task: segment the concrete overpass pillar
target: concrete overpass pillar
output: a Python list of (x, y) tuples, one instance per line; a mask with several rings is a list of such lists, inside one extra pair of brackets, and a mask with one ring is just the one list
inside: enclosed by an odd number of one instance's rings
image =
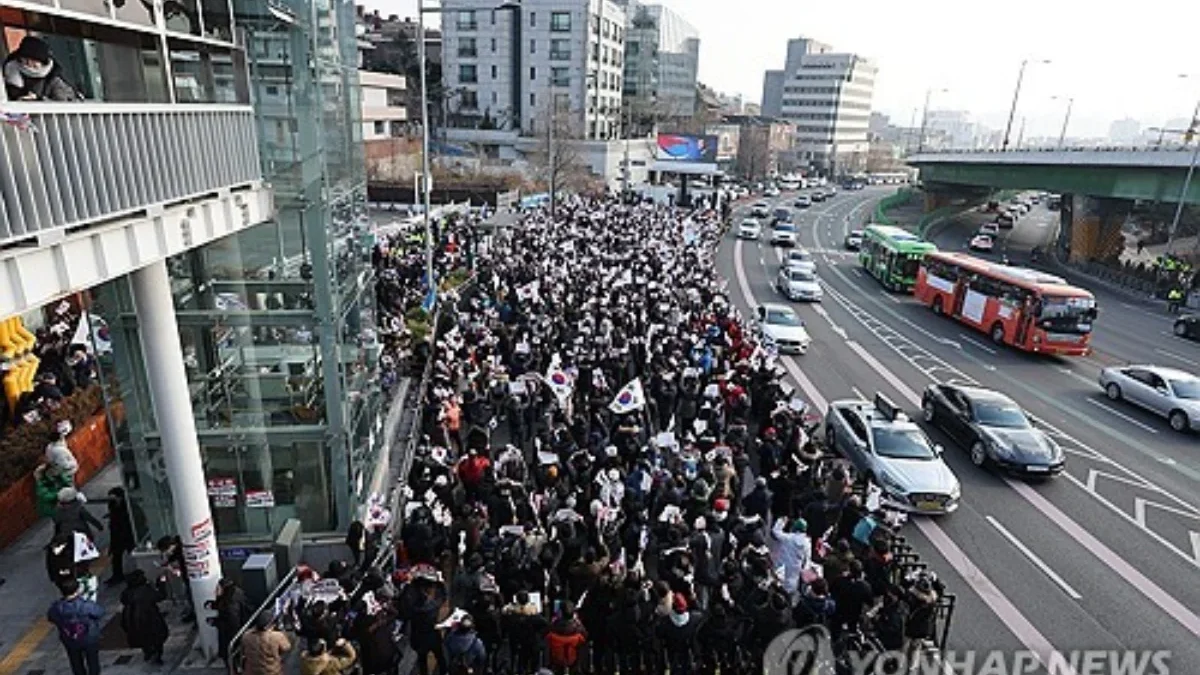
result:
[(1130, 214), (1133, 205), (1132, 201), (1109, 198), (1099, 198), (1080, 195), (1064, 195), (1059, 242), (1060, 252), (1064, 253), (1070, 262), (1104, 261), (1116, 261), (1124, 248), (1123, 227)]
[(948, 192), (934, 191), (924, 191), (924, 211), (928, 213), (951, 204), (953, 199), (953, 194)]

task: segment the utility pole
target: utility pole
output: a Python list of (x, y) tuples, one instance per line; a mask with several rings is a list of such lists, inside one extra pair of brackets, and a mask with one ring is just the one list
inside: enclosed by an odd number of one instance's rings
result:
[(1021, 123), (1017, 139), (1015, 146), (1015, 149), (1020, 149), (1022, 144), (1026, 121), (1027, 118), (1023, 116), (1021, 119)]
[(550, 89), (550, 112), (548, 124), (549, 179), (550, 205), (551, 220), (555, 219), (556, 209), (557, 165), (558, 161), (555, 137), (555, 131), (557, 112), (557, 100), (552, 89)]
[(1071, 115), (1074, 99), (1073, 97), (1069, 97), (1059, 138), (1057, 148), (1061, 150), (1064, 147), (1065, 139)]

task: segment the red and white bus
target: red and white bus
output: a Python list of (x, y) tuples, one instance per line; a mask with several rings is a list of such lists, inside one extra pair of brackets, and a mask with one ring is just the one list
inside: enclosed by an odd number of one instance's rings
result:
[(1091, 292), (1068, 284), (1064, 279), (1032, 269), (1001, 265), (966, 254), (953, 252), (931, 252), (926, 255), (919, 270), (914, 292), (916, 299), (937, 313), (948, 315), (987, 334), (998, 344), (1007, 344), (1026, 351), (1062, 355), (1086, 355), (1090, 353), (1089, 341), (1093, 323), (1097, 315), (1095, 299)]

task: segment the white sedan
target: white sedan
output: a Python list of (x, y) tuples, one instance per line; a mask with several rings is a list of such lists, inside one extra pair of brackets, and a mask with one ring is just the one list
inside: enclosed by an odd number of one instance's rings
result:
[(760, 239), (762, 228), (761, 224), (757, 219), (749, 218), (742, 221), (739, 225), (737, 235), (739, 239), (749, 239), (756, 240)]
[(757, 307), (757, 318), (764, 338), (770, 343), (774, 344), (779, 353), (792, 353), (805, 354), (811, 344), (811, 338), (804, 327), (804, 323), (792, 308), (785, 305), (771, 303)]
[(969, 248), (974, 251), (991, 252), (994, 248), (994, 240), (992, 236), (987, 234), (979, 234), (972, 238), (969, 244)]
[(823, 296), (823, 291), (815, 274), (809, 269), (782, 267), (777, 277), (777, 287), (780, 293), (790, 300), (799, 301), (820, 302)]

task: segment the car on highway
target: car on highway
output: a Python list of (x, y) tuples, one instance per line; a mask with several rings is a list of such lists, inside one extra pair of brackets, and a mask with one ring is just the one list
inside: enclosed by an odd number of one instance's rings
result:
[(773, 222), (792, 222), (792, 211), (786, 207), (776, 207), (772, 213)]
[(812, 200), (809, 196), (805, 195), (801, 195), (795, 198), (793, 205), (796, 208), (809, 208), (812, 204)]
[(772, 225), (770, 240), (770, 244), (774, 246), (795, 246), (797, 242), (797, 229), (795, 225), (789, 222), (777, 222)]
[(860, 228), (847, 233), (844, 239), (844, 246), (846, 250), (857, 251), (860, 249), (863, 242), (864, 232)]
[(823, 190), (819, 188), (813, 190), (810, 194), (810, 198), (814, 203), (818, 202), (822, 202), (827, 198)]
[(748, 218), (741, 221), (738, 228), (737, 235), (739, 239), (747, 239), (758, 240), (761, 235), (762, 227), (759, 220), (752, 218)]
[(779, 189), (776, 186), (772, 185), (765, 188), (763, 192), (764, 196), (773, 198), (778, 197), (781, 193)]
[(823, 291), (815, 274), (812, 270), (796, 267), (782, 267), (777, 276), (776, 285), (780, 293), (790, 300), (799, 301), (820, 302), (823, 297)]
[(816, 266), (816, 260), (810, 252), (802, 248), (795, 248), (786, 252), (783, 258), (781, 266), (782, 269), (794, 269), (815, 272)]
[(997, 223), (993, 222), (986, 222), (981, 224), (978, 233), (983, 235), (998, 236), (1000, 232), (1000, 229)]
[(1018, 201), (1009, 206), (1009, 210), (1014, 211), (1019, 215), (1025, 215), (1032, 209), (1028, 203), (1022, 201)]
[(933, 445), (920, 427), (883, 394), (876, 394), (874, 402), (859, 399), (839, 400), (830, 403), (825, 419), (826, 445), (848, 459), (858, 471), (882, 489), (884, 504), (911, 513), (941, 514), (951, 513), (958, 508), (961, 495), (960, 482), (943, 460), (941, 447)]
[(825, 189), (826, 198), (832, 198), (838, 195), (838, 187), (834, 185), (828, 185)]
[(1051, 193), (1047, 196), (1046, 203), (1048, 209), (1052, 211), (1060, 210), (1062, 206), (1062, 199), (1061, 195)]
[(771, 207), (770, 203), (764, 200), (760, 200), (751, 205), (751, 216), (758, 218), (765, 218), (769, 217)]
[(757, 307), (758, 324), (764, 338), (781, 353), (789, 353), (806, 354), (811, 344), (811, 338), (805, 328), (804, 323), (792, 308), (782, 304), (768, 303)]
[(998, 228), (1003, 228), (1008, 229), (1015, 226), (1016, 218), (1012, 213), (1006, 211), (998, 214), (995, 223)]
[(1099, 382), (1108, 398), (1113, 401), (1126, 401), (1144, 408), (1167, 419), (1172, 429), (1181, 432), (1200, 430), (1200, 378), (1188, 372), (1172, 368), (1149, 365), (1106, 366), (1100, 373)]
[(926, 388), (922, 397), (923, 418), (926, 423), (939, 428), (968, 451), (971, 462), (980, 467), (992, 467), (1009, 473), (1034, 476), (1054, 476), (1065, 469), (1065, 456), (1057, 443), (1034, 425), (1018, 404), (1004, 394), (983, 388), (934, 383)]
[(1200, 315), (1184, 315), (1176, 319), (1173, 326), (1173, 333), (1179, 337), (1195, 340), (1200, 340)]
[(994, 240), (992, 236), (987, 234), (978, 234), (971, 239), (969, 243), (969, 250), (981, 252), (991, 252), (994, 248)]

